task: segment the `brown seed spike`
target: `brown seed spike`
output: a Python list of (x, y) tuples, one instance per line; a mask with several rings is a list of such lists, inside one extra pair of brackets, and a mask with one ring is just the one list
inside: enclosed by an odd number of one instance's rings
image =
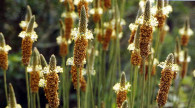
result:
[(33, 42), (30, 36), (25, 36), (27, 37), (23, 38), (22, 43), (22, 60), (24, 65), (27, 66), (29, 64), (31, 53), (32, 55), (32, 48)]
[(33, 31), (33, 28), (35, 20), (35, 16), (33, 15), (30, 20), (26, 30), (27, 33), (29, 33)]
[(63, 21), (61, 19), (59, 20), (60, 24), (60, 35), (63, 37), (65, 34), (65, 29)]
[(74, 21), (72, 17), (67, 17), (64, 19), (65, 23), (65, 36), (66, 40), (69, 40), (71, 37), (71, 30), (73, 26)]
[(2, 50), (0, 50), (0, 68), (4, 69), (2, 70), (7, 70), (8, 68), (8, 53)]
[(138, 50), (134, 50), (131, 55), (131, 62), (133, 65), (140, 66), (141, 62), (142, 59), (139, 51)]
[(144, 21), (146, 22), (150, 20), (150, 6), (151, 8), (150, 4), (150, 0), (148, 0), (146, 3), (145, 9), (144, 12)]
[(44, 90), (45, 90), (45, 94), (47, 99), (49, 103), (49, 106), (52, 108), (58, 108), (59, 104), (58, 91), (57, 93), (58, 89), (58, 86), (59, 78), (57, 73), (55, 72), (51, 72), (47, 74), (49, 75), (46, 76), (46, 80), (47, 80), (46, 86)]
[(73, 55), (74, 59), (74, 63), (77, 67), (81, 67), (83, 64), (83, 60), (85, 59), (86, 55), (86, 50), (88, 45), (88, 41), (89, 40), (85, 39), (82, 35), (80, 39), (79, 37), (75, 42), (74, 51), (74, 57)]
[(80, 34), (84, 34), (86, 32), (87, 26), (87, 20), (86, 11), (84, 6), (82, 6), (81, 11), (80, 15), (81, 13), (80, 17), (79, 30)]
[(49, 68), (50, 71), (54, 71), (56, 68), (56, 60), (55, 55), (53, 55), (50, 57)]
[(30, 86), (32, 93), (37, 93), (39, 89), (39, 78), (40, 80), (39, 72), (37, 71), (34, 71), (30, 72)]
[[(170, 67), (164, 67), (166, 68), (161, 71), (161, 76), (160, 80), (159, 89), (156, 101), (157, 101), (159, 107), (162, 107), (166, 104), (168, 96), (169, 91), (172, 81), (174, 75), (173, 75), (174, 73)], [(170, 56), (172, 56), (171, 54)]]
[(117, 94), (117, 100), (116, 100), (118, 108), (120, 108), (121, 107), (123, 102), (126, 100), (127, 96), (127, 91), (125, 90), (120, 90)]

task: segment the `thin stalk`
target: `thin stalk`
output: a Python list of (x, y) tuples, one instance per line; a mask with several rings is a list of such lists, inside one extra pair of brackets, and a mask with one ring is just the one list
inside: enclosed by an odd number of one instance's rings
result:
[(62, 57), (62, 61), (63, 73), (62, 79), (63, 79), (62, 85), (63, 95), (63, 108), (67, 107), (66, 106), (66, 101), (67, 103), (66, 99), (67, 99), (66, 95), (65, 82), (66, 84), (65, 77), (66, 77), (65, 72), (66, 74), (65, 69), (65, 57)]
[(33, 95), (33, 108), (36, 108), (36, 94), (35, 93), (31, 94)]
[(92, 107), (93, 108), (95, 108), (94, 102), (93, 91), (92, 83), (91, 79), (91, 75), (89, 74), (88, 73), (89, 77), (89, 86), (91, 94)]
[[(133, 66), (130, 62), (130, 82), (132, 85), (133, 79)], [(132, 106), (132, 103), (131, 105), (132, 101), (132, 92), (129, 96), (129, 106)]]
[(145, 58), (143, 58), (143, 74), (142, 78), (143, 76), (142, 80), (143, 88), (142, 89), (141, 102), (141, 108), (144, 108), (144, 95), (145, 81)]
[(148, 85), (147, 89), (148, 89), (147, 102), (147, 108), (150, 108), (150, 98), (151, 84), (151, 70), (153, 67), (153, 61), (154, 61), (153, 59), (151, 63), (150, 64), (151, 59), (151, 55), (149, 58), (149, 62), (150, 66), (149, 64), (148, 75)]
[(77, 108), (80, 108), (80, 80), (79, 76), (80, 72), (80, 70), (77, 66)]
[(28, 77), (27, 66), (25, 66), (25, 72), (26, 82), (27, 96), (28, 108), (30, 108), (30, 98), (29, 85), (29, 81)]
[(160, 29), (156, 30), (158, 31), (157, 34), (157, 36), (155, 42), (155, 52), (154, 50), (155, 55), (154, 57), (155, 59), (158, 55), (159, 42), (160, 44), (159, 40), (160, 42)]
[(135, 67), (134, 76), (133, 88), (132, 93), (132, 101), (131, 108), (135, 107), (134, 106), (134, 104), (136, 93), (137, 84), (138, 72), (138, 66)]
[(8, 96), (7, 87), (6, 74), (6, 70), (2, 70), (4, 71), (4, 86), (6, 98), (7, 106), (8, 104)]
[(37, 92), (37, 98), (38, 108), (42, 108), (40, 106), (40, 103), (39, 92)]
[(194, 82), (193, 88), (191, 93), (191, 97), (190, 97), (187, 108), (190, 108), (193, 96), (194, 96), (195, 92), (195, 84)]

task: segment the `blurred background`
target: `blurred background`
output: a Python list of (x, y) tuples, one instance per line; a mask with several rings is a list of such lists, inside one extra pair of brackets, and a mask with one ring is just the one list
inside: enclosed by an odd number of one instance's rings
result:
[[(61, 59), (58, 53), (59, 48), (56, 42), (56, 37), (59, 36), (59, 30), (60, 26), (59, 24), (59, 20), (64, 9), (64, 5), (57, 0), (0, 0), (0, 31), (5, 35), (6, 43), (12, 47), (12, 49), (9, 53), (9, 68), (7, 72), (7, 82), (12, 84), (14, 88), (16, 95), (18, 103), (22, 105), (23, 108), (27, 108), (26, 93), (26, 88), (24, 67), (21, 62), (21, 41), (22, 39), (17, 36), (22, 31), (18, 24), (25, 19), (26, 10), (26, 6), (29, 5), (31, 6), (32, 12), (36, 17), (36, 21), (38, 24), (38, 28), (35, 29), (38, 35), (38, 41), (34, 43), (34, 46), (38, 48), (38, 49), (45, 57), (48, 62), (50, 56), (54, 53), (57, 57), (58, 65), (61, 65)], [(186, 17), (190, 17), (190, 22), (191, 28), (195, 33), (195, 2), (191, 1), (169, 1), (173, 8), (173, 12), (169, 16), (167, 23), (170, 28), (170, 30), (165, 39), (160, 58), (160, 61), (164, 61), (168, 54), (174, 51), (176, 38), (178, 36), (180, 37), (178, 30), (183, 27), (184, 21)], [(134, 22), (138, 9), (139, 0), (126, 0), (125, 10), (124, 17), (126, 24), (123, 30), (123, 37), (120, 42), (121, 42), (121, 57), (122, 69), (128, 74), (129, 70), (130, 60), (130, 55), (127, 49), (130, 32), (129, 27), (128, 27), (130, 23)], [(183, 81), (186, 88), (186, 90), (182, 96), (184, 101), (190, 96), (189, 92), (192, 88), (193, 83), (192, 82), (193, 77), (192, 72), (195, 68), (195, 36), (192, 36), (188, 46), (189, 50), (189, 54), (191, 57), (191, 63), (190, 61), (187, 75)], [(6, 105), (4, 88), (3, 83), (3, 72), (4, 71), (0, 70), (0, 108), (4, 108)], [(42, 89), (40, 89), (40, 94), (41, 106), (44, 107), (47, 102), (45, 98), (44, 93)], [(70, 100), (71, 104), (76, 102), (76, 95), (75, 91), (72, 86)], [(90, 19), (89, 24), (89, 29), (93, 30), (95, 26)], [(73, 48), (73, 45), (69, 46)], [(195, 104), (194, 100), (192, 104)], [(160, 75), (160, 72), (157, 74)]]

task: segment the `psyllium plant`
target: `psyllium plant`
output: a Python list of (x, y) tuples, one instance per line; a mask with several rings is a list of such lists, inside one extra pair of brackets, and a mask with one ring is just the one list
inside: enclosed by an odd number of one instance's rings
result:
[(126, 81), (126, 76), (124, 72), (123, 72), (121, 76), (121, 80), (120, 83), (118, 83), (114, 85), (113, 90), (116, 92), (117, 96), (116, 100), (117, 104), (117, 108), (120, 108), (125, 100), (127, 99), (127, 94), (130, 90), (131, 85), (127, 82)]
[(188, 51), (186, 48), (184, 51), (180, 51), (179, 56), (180, 57), (179, 60), (182, 66), (181, 67), (181, 78), (183, 79), (185, 76), (187, 72), (188, 68), (188, 62), (192, 61), (191, 60), (191, 58), (192, 57), (188, 56)]
[(101, 8), (100, 3), (102, 1), (98, 0), (95, 0), (95, 4), (94, 8), (90, 10), (90, 13), (93, 17), (93, 21), (96, 23), (98, 23), (100, 20), (103, 13), (103, 9)]
[(40, 57), (39, 59), (39, 53), (37, 49), (38, 48), (34, 48), (34, 51), (33, 52), (31, 62), (32, 60), (32, 64), (30, 64), (27, 68), (27, 70), (30, 74), (30, 84), (31, 92), (33, 93), (37, 93), (39, 89), (39, 84), (40, 76), (41, 66), (39, 62)]
[(181, 45), (183, 46), (187, 46), (189, 41), (189, 39), (193, 34), (193, 32), (191, 28), (190, 29), (189, 19), (186, 19), (184, 26), (184, 27), (179, 30), (179, 34), (181, 35)]
[(3, 33), (0, 33), (0, 67), (4, 72), (4, 85), (6, 100), (8, 104), (8, 99), (7, 88), (6, 73), (6, 72), (8, 68), (8, 51), (12, 49), (11, 48), (9, 45), (6, 45)]
[(60, 32), (60, 36), (59, 36), (56, 38), (57, 42), (58, 43), (60, 48), (59, 49), (59, 53), (61, 57), (65, 57), (68, 53), (68, 43), (67, 39), (69, 39), (65, 37), (65, 28), (63, 23), (60, 19), (60, 28), (61, 26)]
[(29, 64), (31, 53), (32, 55), (32, 50), (33, 42), (37, 41), (38, 36), (37, 35), (35, 31), (34, 32), (35, 17), (36, 16), (32, 16), (30, 22), (28, 24), (26, 31), (22, 31), (19, 35), (20, 38), (21, 36), (22, 40), (22, 61), (25, 66), (26, 66)]
[[(25, 20), (21, 21), (19, 25), (21, 27), (23, 31), (26, 31), (28, 24), (29, 23), (32, 16), (32, 12), (30, 7), (28, 4), (27, 8), (27, 12), (25, 16)], [(33, 28), (37, 28), (38, 26), (36, 22), (34, 22), (34, 24)]]
[(9, 87), (9, 101), (8, 106), (4, 107), (7, 108), (22, 108), (20, 104), (17, 104), (17, 103), (14, 90), (12, 85), (10, 82)]
[(159, 89), (156, 101), (157, 101), (159, 107), (161, 108), (166, 104), (168, 96), (169, 91), (172, 81), (172, 80), (174, 76), (174, 72), (177, 71), (178, 71), (178, 67), (175, 63), (174, 65), (174, 55), (172, 53), (168, 55), (165, 61), (166, 62), (162, 62), (158, 65), (162, 68), (164, 69), (161, 72), (161, 76), (160, 80)]
[(103, 49), (104, 51), (108, 50), (109, 45), (113, 31), (113, 25), (112, 27), (111, 22), (109, 22), (108, 25), (106, 24), (107, 25), (104, 36), (103, 45)]
[(111, 5), (111, 0), (104, 0), (104, 8), (107, 9), (111, 8), (111, 7), (112, 3)]
[(58, 86), (59, 81), (59, 77), (57, 73), (59, 73), (63, 72), (63, 69), (60, 67), (55, 65), (57, 64), (56, 59), (54, 55), (52, 55), (50, 59), (49, 66), (45, 67), (43, 71), (42, 71), (45, 75), (46, 73), (45, 81), (43, 79), (42, 82), (47, 82), (45, 83), (47, 84), (41, 84), (46, 86), (44, 86), (45, 95), (49, 103), (49, 106), (52, 108), (58, 108), (60, 103), (59, 104), (58, 91), (59, 87), (58, 89), (59, 84)]
[(150, 53), (150, 46), (152, 39), (153, 27), (157, 25), (158, 23), (156, 19), (156, 18), (153, 17), (150, 12), (150, 7), (151, 9), (150, 4), (151, 6), (150, 1), (147, 1), (146, 4), (144, 12), (144, 15), (140, 17), (143, 17), (143, 24), (141, 21), (140, 32), (140, 53), (143, 59), (144, 57), (144, 59), (147, 58)]

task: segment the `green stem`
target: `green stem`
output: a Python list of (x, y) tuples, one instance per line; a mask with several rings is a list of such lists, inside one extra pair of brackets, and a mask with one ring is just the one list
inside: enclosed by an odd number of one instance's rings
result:
[(77, 66), (77, 108), (80, 108), (80, 80), (79, 76), (80, 72), (80, 70)]
[(134, 106), (134, 104), (136, 93), (137, 84), (138, 70), (138, 66), (135, 67), (134, 76), (133, 88), (132, 93), (132, 102), (131, 106), (132, 104), (131, 108), (135, 107)]
[(6, 97), (7, 105), (9, 104), (8, 101), (8, 96), (7, 87), (6, 74), (6, 70), (2, 70), (4, 71), (4, 85), (5, 93)]
[(65, 108), (67, 100), (66, 102), (66, 98), (67, 99), (66, 95), (65, 82), (66, 84), (65, 79), (66, 75), (64, 74), (66, 73), (65, 70), (65, 57), (62, 57), (62, 61), (63, 73), (62, 80), (63, 78), (62, 84), (63, 90), (62, 88), (63, 92), (63, 108)]
[(40, 101), (39, 94), (39, 90), (37, 93), (37, 98), (38, 108), (42, 108), (40, 106)]
[[(151, 88), (151, 69), (153, 68), (153, 61), (155, 60), (153, 59), (152, 62), (151, 62), (151, 56), (149, 57), (149, 63), (150, 65), (149, 65), (149, 69), (148, 69), (148, 87), (147, 88), (148, 89), (148, 92), (147, 92), (148, 94), (147, 94), (147, 108), (150, 108), (150, 91), (152, 90), (150, 89)], [(151, 62), (151, 63), (150, 63)]]
[(195, 92), (195, 83), (194, 83), (192, 91), (190, 95), (191, 95), (190, 99), (189, 100), (187, 108), (190, 108), (193, 96), (194, 96)]
[(145, 84), (145, 58), (143, 58), (143, 74), (142, 78), (143, 76), (142, 80), (143, 88), (142, 89), (141, 102), (141, 108), (144, 108), (144, 94), (145, 90), (144, 92)]
[(33, 95), (33, 107), (36, 108), (36, 93), (31, 94)]
[(27, 95), (28, 108), (30, 108), (30, 98), (29, 85), (29, 81), (28, 77), (27, 66), (25, 66), (25, 73), (26, 81)]

